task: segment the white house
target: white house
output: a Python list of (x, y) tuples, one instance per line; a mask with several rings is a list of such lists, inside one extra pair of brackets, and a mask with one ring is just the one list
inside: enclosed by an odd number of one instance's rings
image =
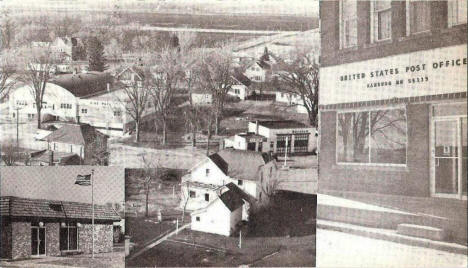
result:
[(231, 183), (237, 187), (239, 192), (243, 197), (246, 202), (244, 206), (244, 219), (247, 219), (248, 213), (249, 205), (262, 199), (262, 190), (260, 184), (264, 182), (261, 174), (263, 169), (272, 168), (275, 166), (275, 161), (267, 154), (258, 152), (228, 149), (224, 149), (206, 158), (191, 169), (188, 174), (183, 177), (181, 191), (182, 196), (181, 207), (189, 211), (197, 210), (205, 207), (217, 197), (217, 191), (222, 187)]
[(297, 112), (299, 113), (303, 113), (307, 114), (307, 109), (305, 108), (305, 104), (303, 100), (300, 95), (295, 93), (289, 92), (287, 92), (279, 90), (280, 91), (276, 91), (275, 96), (275, 101), (279, 103), (284, 103), (289, 106), (293, 106), (295, 107)]
[(231, 190), (228, 187), (224, 186), (219, 188), (213, 199), (204, 208), (191, 212), (191, 230), (212, 233), (227, 236), (232, 235), (237, 229), (243, 217), (243, 209), (242, 209), (244, 202), (242, 197), (238, 192)]
[(233, 84), (227, 94), (233, 96), (235, 96), (242, 100), (244, 100), (250, 95), (249, 92), (249, 86), (251, 85), (251, 81), (248, 77), (241, 73), (237, 72), (233, 75), (232, 76)]
[(266, 137), (251, 132), (247, 132), (245, 133), (239, 133), (231, 137), (225, 139), (224, 142), (224, 147), (227, 148), (233, 148), (239, 150), (245, 150), (262, 152), (263, 150), (262, 146), (264, 141), (267, 141)]
[(267, 62), (261, 61), (251, 61), (247, 66), (244, 73), (249, 79), (255, 82), (264, 82), (268, 80), (268, 76), (271, 72), (271, 66)]
[(191, 98), (194, 105), (211, 105), (213, 102), (213, 97), (210, 91), (200, 89), (196, 89), (191, 92)]

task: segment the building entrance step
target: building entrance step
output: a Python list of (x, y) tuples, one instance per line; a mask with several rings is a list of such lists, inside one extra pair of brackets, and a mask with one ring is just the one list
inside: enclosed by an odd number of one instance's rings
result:
[[(317, 229), (323, 229), (347, 233), (374, 239), (383, 240), (397, 243), (419, 247), (422, 247), (459, 254), (468, 255), (468, 248), (466, 245), (462, 245), (455, 243), (440, 241), (400, 234), (395, 229), (374, 228), (340, 222), (329, 221), (325, 220), (317, 220)], [(319, 235), (316, 239), (320, 239)]]
[(398, 234), (411, 236), (425, 238), (433, 240), (437, 240), (441, 241), (446, 239), (446, 232), (441, 228), (439, 228), (428, 226), (419, 225), (403, 223), (404, 224), (399, 224), (397, 227), (397, 232)]

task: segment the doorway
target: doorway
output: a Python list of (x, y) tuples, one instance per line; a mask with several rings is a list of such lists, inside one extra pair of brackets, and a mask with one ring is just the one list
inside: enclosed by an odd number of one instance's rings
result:
[(43, 256), (46, 254), (45, 227), (32, 226), (31, 229), (31, 255), (34, 256)]
[(468, 161), (467, 142), (467, 119), (466, 115), (445, 115), (433, 117), (432, 124), (431, 165), (431, 192), (434, 197), (442, 197), (463, 199), (467, 199), (467, 165)]

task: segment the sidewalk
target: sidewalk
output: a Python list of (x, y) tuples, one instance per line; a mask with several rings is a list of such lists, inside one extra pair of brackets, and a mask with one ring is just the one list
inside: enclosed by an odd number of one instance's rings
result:
[(118, 252), (102, 253), (95, 253), (95, 259), (91, 259), (91, 254), (85, 254), (66, 257), (47, 256), (45, 257), (14, 261), (0, 261), (0, 267), (23, 267), (46, 268), (71, 267), (90, 267), (97, 268), (101, 267), (106, 268), (121, 268), (125, 267), (125, 254), (122, 250)]

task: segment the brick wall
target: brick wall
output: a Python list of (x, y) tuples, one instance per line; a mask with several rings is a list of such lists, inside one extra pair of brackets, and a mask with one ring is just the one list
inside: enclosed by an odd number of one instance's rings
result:
[(59, 256), (60, 254), (59, 241), (60, 227), (60, 223), (56, 222), (45, 223), (46, 231), (46, 254), (49, 256)]
[[(113, 224), (95, 224), (95, 253), (102, 252), (112, 252), (113, 248)], [(83, 224), (81, 228), (79, 228), (79, 249), (86, 253), (92, 253), (92, 224)]]
[(321, 111), (321, 138), (319, 164), (319, 191), (325, 190), (350, 191), (406, 195), (413, 196), (430, 196), (430, 170), (429, 127), (429, 104), (411, 104), (407, 106), (408, 130), (407, 167), (384, 166), (340, 165), (336, 164), (335, 154), (336, 150), (336, 111)]
[(463, 24), (452, 28), (447, 28), (447, 1), (431, 1), (431, 31), (426, 33), (410, 36), (406, 36), (406, 3), (403, 1), (396, 1), (392, 2), (392, 40), (381, 42), (374, 44), (370, 44), (370, 29), (369, 20), (370, 14), (368, 1), (358, 1), (357, 5), (358, 27), (358, 46), (353, 48), (339, 49), (339, 8), (338, 1), (320, 1), (321, 30), (321, 66), (323, 67), (390, 56), (400, 54), (462, 44), (467, 44), (467, 25)]
[(27, 258), (31, 256), (31, 222), (11, 222), (12, 232), (12, 253), (11, 255), (12, 259)]
[(11, 243), (11, 233), (12, 229), (11, 224), (9, 221), (2, 221), (2, 223), (0, 231), (0, 238), (1, 242), (0, 247), (0, 257), (3, 258), (11, 258), (11, 248), (12, 250)]

